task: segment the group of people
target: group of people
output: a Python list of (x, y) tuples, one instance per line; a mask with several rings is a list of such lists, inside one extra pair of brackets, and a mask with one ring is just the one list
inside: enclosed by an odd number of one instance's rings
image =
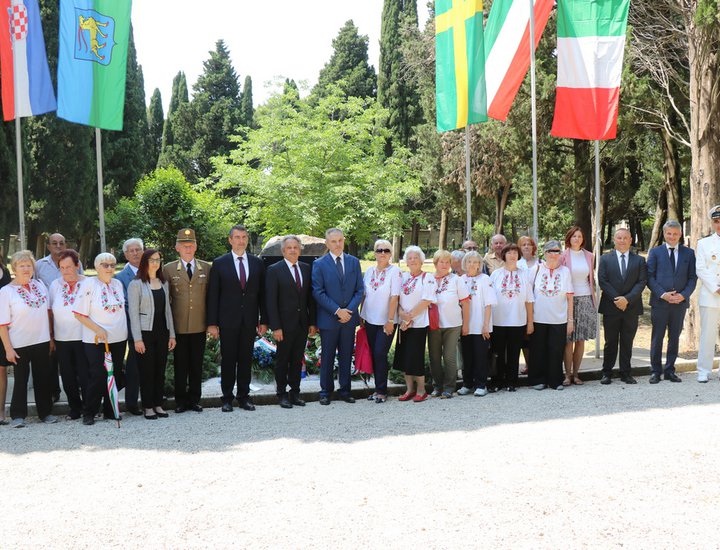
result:
[[(686, 311), (699, 277), (703, 284), (699, 300), (701, 327), (697, 381), (706, 382), (711, 374), (720, 310), (720, 204), (709, 213), (714, 233), (698, 242), (697, 253), (682, 244), (682, 227), (672, 219), (663, 225), (664, 244), (650, 250), (647, 261), (631, 250), (632, 235), (622, 227), (614, 233), (614, 249), (601, 257), (597, 279), (603, 295), (596, 305), (594, 260), (579, 226), (570, 227), (563, 244), (553, 239), (544, 244), (542, 261), (532, 237), (522, 237), (515, 245), (499, 234), (491, 239), (491, 250), (483, 257), (474, 241), (466, 241), (459, 251), (438, 250), (433, 256), (434, 273), (424, 271), (425, 255), (418, 246), (408, 246), (404, 251), (405, 272), (391, 262), (393, 245), (382, 238), (374, 243), (375, 264), (363, 273), (358, 259), (344, 252), (344, 232), (334, 227), (325, 233), (328, 252), (310, 265), (299, 260), (303, 244), (293, 234), (281, 238), (282, 260), (266, 268), (263, 260), (247, 252), (249, 232), (239, 224), (229, 231), (230, 252), (208, 263), (196, 258), (197, 242), (193, 229), (180, 229), (175, 243), (179, 259), (163, 265), (159, 250), (144, 247), (141, 238), (127, 239), (122, 248), (128, 265), (115, 276), (117, 259), (109, 252), (95, 257), (96, 277), (85, 277), (76, 251), (66, 248), (62, 234), (48, 237), (48, 256), (36, 262), (29, 251), (16, 252), (11, 259), (14, 280), (0, 264), (0, 339), (3, 345), (0, 378), (0, 425), (8, 423), (4, 416), (8, 365), (14, 365), (15, 381), (10, 410), (11, 426), (24, 427), (27, 410), (27, 382), (32, 369), (37, 414), (45, 424), (58, 421), (51, 413), (57, 382), (56, 360), (70, 407), (69, 417), (90, 426), (101, 412), (107, 418), (115, 418), (107, 393), (104, 354), (106, 343), (117, 373), (122, 374), (127, 412), (153, 420), (169, 416), (163, 408), (166, 364), (169, 352), (174, 352), (176, 412), (201, 411), (201, 378), (206, 336), (220, 339), (222, 411), (256, 410), (249, 393), (254, 340), (270, 329), (277, 344), (275, 375), (279, 406), (289, 408), (306, 405), (300, 397), (301, 368), (307, 337), (321, 333), (320, 405), (330, 405), (333, 397), (351, 404), (351, 365), (358, 324), (365, 328), (373, 363), (376, 390), (367, 398), (381, 404), (388, 399), (389, 350), (397, 338), (393, 365), (404, 373), (407, 387), (399, 401), (425, 402), (429, 397), (450, 398), (456, 393), (459, 361), (463, 374), (458, 394), (482, 396), (499, 389), (516, 390), (521, 350), (525, 355), (529, 385), (538, 390), (584, 384), (579, 375), (585, 341), (595, 338), (597, 313), (602, 314), (605, 337), (602, 384), (608, 384), (619, 353), (620, 380), (635, 385), (631, 372), (632, 345), (643, 309), (642, 292), (649, 285), (652, 311), (651, 384), (664, 379), (680, 383), (674, 367)], [(430, 358), (432, 389), (425, 387), (425, 348)], [(662, 361), (663, 345), (667, 337), (666, 360)], [(140, 393), (143, 411), (136, 404)]]

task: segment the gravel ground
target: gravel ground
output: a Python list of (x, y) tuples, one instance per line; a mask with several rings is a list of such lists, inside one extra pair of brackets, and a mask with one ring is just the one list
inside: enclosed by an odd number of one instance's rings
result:
[(212, 409), (151, 422), (133, 416), (118, 430), (109, 420), (88, 428), (69, 420), (50, 426), (33, 423), (23, 430), (0, 429), (0, 453), (4, 510), (0, 530), (2, 548), (203, 548), (218, 544), (258, 548), (376, 547), (403, 548), (720, 548), (719, 476), (720, 432), (714, 426), (720, 413), (720, 383), (696, 384), (694, 374), (685, 374), (682, 384), (649, 385), (645, 376), (635, 387), (616, 382), (606, 388), (594, 382), (562, 392), (527, 389), (479, 398), (471, 396), (413, 404), (335, 403), (326, 408), (315, 403), (288, 411), (269, 405), (250, 413), (237, 410), (231, 414)]

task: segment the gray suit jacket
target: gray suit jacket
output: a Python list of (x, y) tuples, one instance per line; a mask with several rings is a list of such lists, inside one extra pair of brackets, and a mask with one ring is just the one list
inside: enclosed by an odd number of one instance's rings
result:
[[(151, 331), (153, 326), (155, 314), (153, 297), (151, 288), (149, 283), (142, 282), (140, 279), (133, 279), (128, 286), (128, 312), (130, 320), (130, 326), (134, 341), (142, 341), (142, 331)], [(168, 282), (163, 282), (162, 286), (165, 296), (165, 319), (171, 338), (175, 338), (175, 333), (172, 314), (170, 304)]]

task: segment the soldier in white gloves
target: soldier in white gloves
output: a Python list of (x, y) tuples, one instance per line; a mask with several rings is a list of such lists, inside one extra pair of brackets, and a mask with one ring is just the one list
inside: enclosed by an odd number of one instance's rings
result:
[(712, 225), (713, 232), (710, 236), (703, 238), (698, 241), (696, 253), (696, 269), (698, 277), (702, 283), (699, 297), (700, 327), (699, 347), (697, 365), (698, 382), (706, 383), (712, 372), (714, 354), (720, 320), (720, 205), (716, 205), (710, 210), (709, 215)]

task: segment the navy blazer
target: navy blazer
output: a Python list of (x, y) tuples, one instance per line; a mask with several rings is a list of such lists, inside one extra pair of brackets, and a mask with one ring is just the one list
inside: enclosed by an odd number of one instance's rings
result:
[(215, 259), (210, 272), (207, 294), (207, 326), (214, 325), (224, 329), (254, 328), (261, 324), (266, 324), (265, 293), (265, 268), (263, 263), (258, 257), (247, 253), (249, 269), (249, 274), (244, 291), (240, 284), (232, 253), (230, 252)]
[(667, 248), (665, 244), (653, 248), (649, 251), (647, 263), (648, 275), (648, 285), (651, 291), (650, 303), (651, 307), (669, 307), (673, 305), (661, 299), (662, 294), (673, 290), (683, 295), (685, 299), (676, 306), (688, 309), (690, 297), (696, 288), (697, 280), (695, 254), (693, 250), (680, 244), (676, 249), (676, 268), (673, 274)]
[(317, 329), (338, 329), (343, 325), (334, 313), (340, 308), (352, 311), (352, 319), (347, 324), (354, 326), (359, 324), (359, 315), (358, 310), (364, 294), (364, 283), (359, 259), (344, 253), (344, 277), (342, 283), (339, 277), (335, 263), (331, 254), (327, 253), (312, 264), (312, 282), (313, 296), (317, 304)]
[[(599, 313), (606, 315), (641, 315), (643, 311), (642, 293), (647, 283), (647, 269), (645, 259), (633, 252), (628, 253), (626, 274), (625, 278), (621, 277), (619, 263), (614, 249), (601, 256), (598, 274), (598, 281), (602, 291), (601, 300), (599, 306)], [(628, 306), (624, 312), (615, 306), (613, 298), (624, 296), (628, 301)]]
[(303, 262), (297, 262), (302, 278), (302, 289), (298, 290), (294, 275), (283, 258), (281, 260), (267, 268), (266, 287), (266, 305), (268, 314), (269, 328), (273, 330), (281, 329), (288, 333), (299, 329), (306, 331), (310, 325), (316, 325), (316, 309), (315, 302), (312, 296), (311, 279), (311, 267)]

